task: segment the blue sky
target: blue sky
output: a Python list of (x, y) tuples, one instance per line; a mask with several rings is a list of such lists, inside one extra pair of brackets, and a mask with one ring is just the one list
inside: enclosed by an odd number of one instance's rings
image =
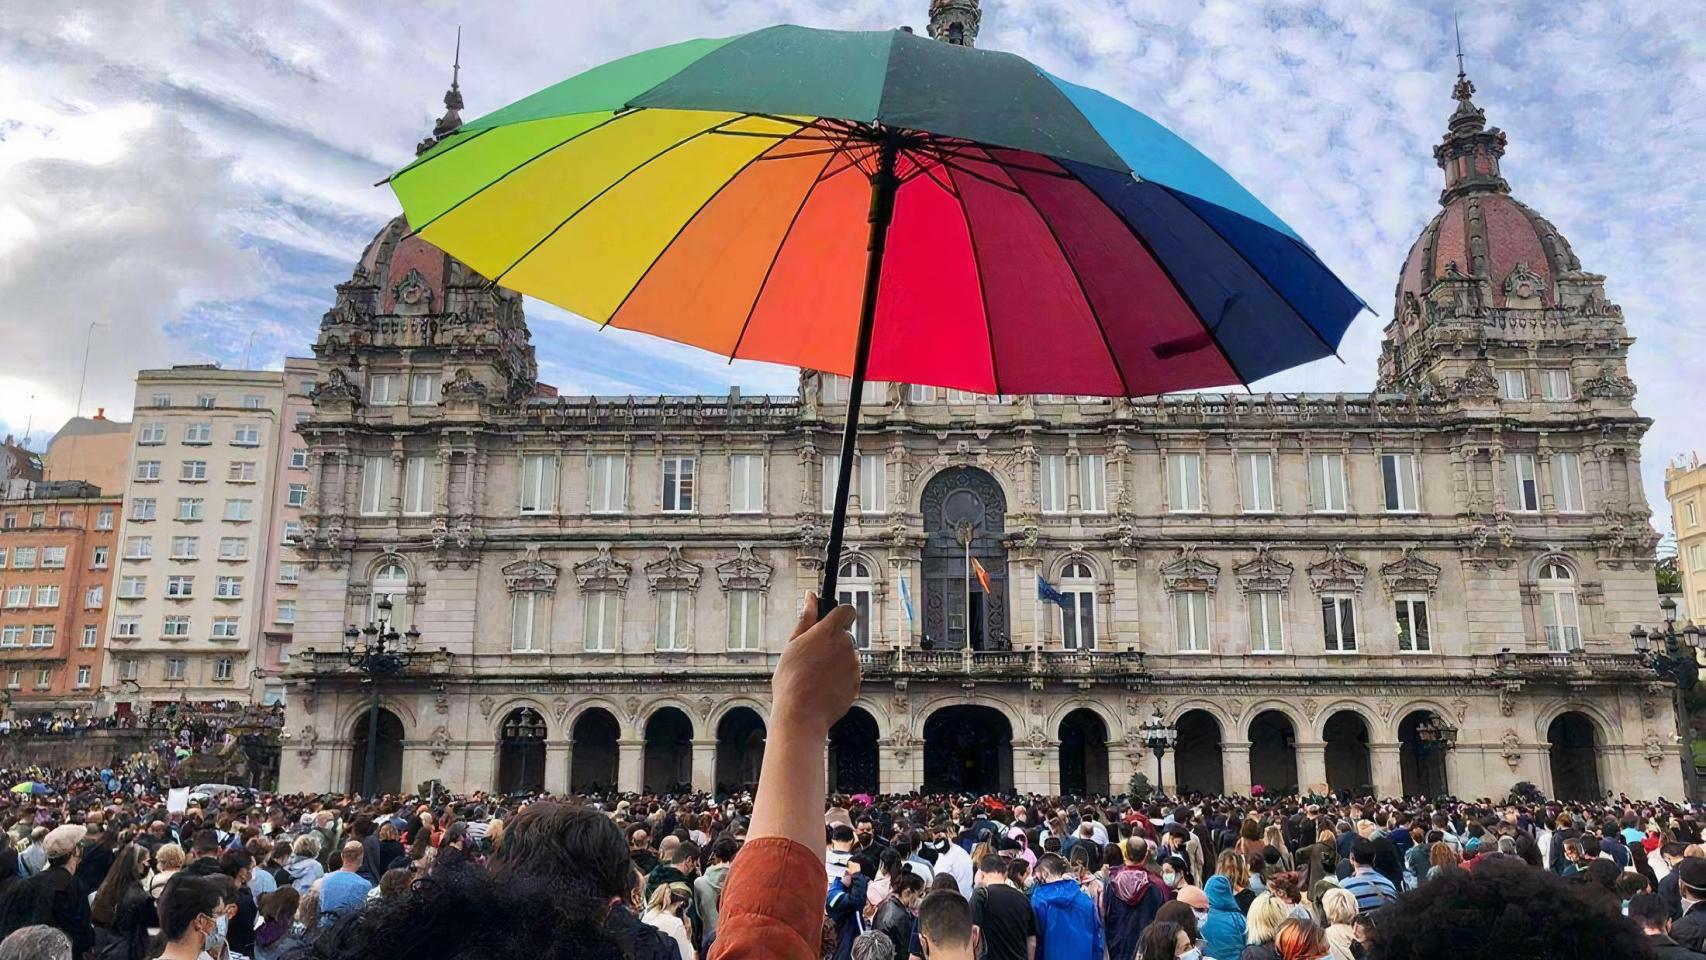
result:
[[(402, 3), (314, 0), (262, 5), (198, 1), (53, 4), (0, 0), (0, 325), (0, 431), (55, 430), (76, 405), (85, 336), (92, 343), (82, 410), (128, 415), (135, 369), (195, 360), (277, 367), (285, 354), (306, 354), (320, 316), (363, 245), (397, 209), (391, 194), (371, 185), (407, 159), (440, 110), (457, 25), (464, 28), (462, 89), (472, 117), (601, 61), (685, 37), (730, 34), (781, 21), (845, 28), (923, 27), (927, 0), (576, 0), (572, 3)], [(1357, 319), (1337, 360), (1322, 361), (1256, 384), (1258, 390), (1369, 390), (1402, 256), (1436, 207), (1441, 177), (1430, 156), (1453, 104), (1452, 4), (1343, 0), (1309, 3), (1160, 0), (985, 0), (981, 45), (1023, 53), (1058, 75), (1103, 89), (1153, 115), (1221, 163), (1296, 228), (1378, 313)], [(1690, 413), (1706, 367), (1706, 274), (1696, 265), (1706, 224), (1706, 4), (1547, 2), (1462, 4), (1463, 40), (1479, 104), (1511, 137), (1504, 170), (1517, 196), (1553, 221), (1626, 311), (1640, 411), (1656, 420), (1644, 450), (1649, 498), (1662, 511), (1662, 463), (1705, 442)], [(568, 392), (791, 392), (794, 371), (724, 360), (635, 335), (607, 332), (532, 301), (527, 308), (544, 378)]]

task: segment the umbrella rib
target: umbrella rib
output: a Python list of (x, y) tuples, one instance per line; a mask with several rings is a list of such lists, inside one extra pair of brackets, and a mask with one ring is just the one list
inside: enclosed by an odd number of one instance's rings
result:
[(781, 253), (815, 189), (829, 179), (823, 175), (832, 162), (826, 160), (823, 168), (806, 189), (783, 234), (776, 244), (763, 278), (753, 297), (734, 344), (730, 348), (729, 361), (736, 359), (758, 304), (762, 299)]
[(492, 278), (492, 284), (497, 284), (511, 271), (540, 247), (547, 242), (571, 220), (587, 209), (629, 178), (650, 164), (678, 148), (704, 135), (707, 131), (702, 130), (676, 141), (625, 172), (585, 201), (530, 247), (507, 267)]
[(1052, 222), (1016, 178), (1013, 182), (1018, 186), (1020, 195), (1036, 214), (1039, 219), (1049, 231), (1090, 312), (1103, 344), (1116, 373), (1124, 396), (1132, 396), (1131, 386), (1109, 339), (1105, 325), (1064, 242)]
[[(951, 161), (946, 161), (941, 165), (1008, 192), (1018, 194), (1023, 192), (1012, 185), (1004, 183)], [(992, 159), (990, 163), (996, 163)]]
[[(737, 179), (782, 143), (778, 143), (748, 160), (712, 192), (681, 225), (667, 243), (663, 244), (648, 265), (611, 313), (611, 319), (601, 326), (612, 326), (625, 305), (668, 251), (700, 214)], [(802, 156), (790, 153), (789, 157)]]
[(396, 178), (403, 175), (432, 160), (436, 160), (473, 141), (497, 128), (493, 127), (483, 128), (457, 140), (444, 150), (430, 157), (418, 157), (404, 168), (372, 185), (377, 187), (389, 184)]
[[(954, 196), (967, 232), (968, 241), (972, 249), (973, 261), (977, 268), (977, 274), (980, 305), (982, 309), (991, 371), (991, 384), (994, 393), (998, 395), (1004, 392), (999, 374), (999, 368), (994, 337), (994, 327), (989, 308), (989, 300), (985, 284), (983, 264), (978, 254), (977, 235), (969, 216), (963, 192), (956, 191)], [(951, 170), (960, 170), (955, 166), (945, 165)]]

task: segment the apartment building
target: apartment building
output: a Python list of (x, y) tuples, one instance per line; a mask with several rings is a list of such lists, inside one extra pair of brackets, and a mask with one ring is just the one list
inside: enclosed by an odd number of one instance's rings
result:
[(260, 642), (256, 650), (261, 702), (283, 703), (285, 685), (282, 674), (288, 665), (296, 610), (296, 590), (301, 574), (301, 564), (295, 560), (294, 542), (301, 535), (301, 516), (309, 494), (309, 447), (296, 431), (296, 425), (311, 417), (317, 365), (313, 358), (287, 358), (284, 365), (283, 406), (280, 420), (283, 439), (275, 445), (267, 529), (269, 543), (261, 586), (261, 602), (256, 611)]

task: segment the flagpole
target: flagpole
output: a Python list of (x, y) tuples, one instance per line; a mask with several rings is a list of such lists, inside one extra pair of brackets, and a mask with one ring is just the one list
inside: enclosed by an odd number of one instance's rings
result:
[[(1043, 599), (1039, 585), (1033, 600), (1034, 608), (1033, 669), (1040, 672), (1041, 662), (1042, 622), (1042, 607)], [(1039, 559), (1036, 566), (1036, 576), (1040, 585), (1042, 564)]]
[(972, 648), (972, 607), (970, 586), (971, 578), (970, 555), (971, 528), (968, 522), (963, 533), (963, 537), (965, 556), (965, 649), (969, 655)]

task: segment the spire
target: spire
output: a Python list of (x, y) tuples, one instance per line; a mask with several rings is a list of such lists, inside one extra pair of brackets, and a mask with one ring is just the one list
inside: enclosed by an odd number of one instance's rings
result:
[(446, 110), (445, 114), (436, 122), (429, 137), (421, 141), (417, 146), (417, 155), (422, 154), (458, 129), (462, 122), (459, 111), (465, 106), (459, 87), (460, 51), (460, 27), (458, 25), (453, 64), (452, 82), (443, 99)]
[(979, 0), (931, 0), (928, 34), (931, 38), (951, 44), (970, 47), (974, 45), (981, 19)]
[(1496, 127), (1487, 128), (1485, 112), (1472, 101), (1476, 88), (1466, 73), (1460, 22), (1454, 12), (1454, 30), (1456, 37), (1458, 72), (1451, 94), (1458, 104), (1448, 120), (1448, 130), (1442, 142), (1433, 149), (1436, 160), (1446, 176), (1446, 189), (1441, 198), (1442, 205), (1459, 195), (1477, 192), (1509, 193), (1509, 188), (1499, 172), (1499, 163), (1506, 145), (1506, 135)]

